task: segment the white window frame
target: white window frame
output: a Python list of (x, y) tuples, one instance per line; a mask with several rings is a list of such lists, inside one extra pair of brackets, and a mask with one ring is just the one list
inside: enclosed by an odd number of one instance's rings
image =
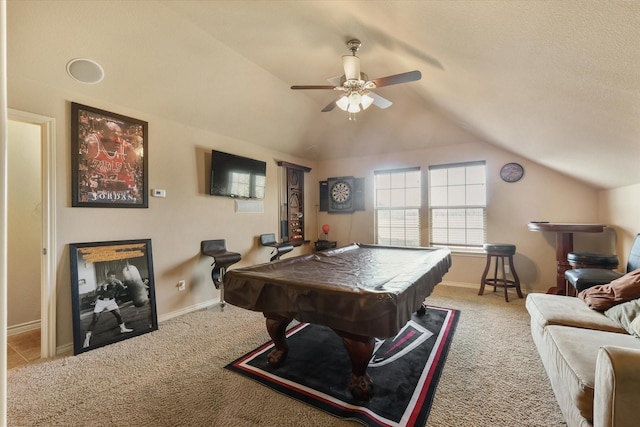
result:
[[(375, 222), (375, 243), (391, 246), (421, 246), (421, 229), (420, 224), (422, 181), (420, 167), (398, 169), (374, 171), (374, 200)], [(386, 180), (385, 176), (389, 178), (389, 182), (381, 185), (381, 180)], [(410, 182), (406, 180), (409, 173)], [(417, 181), (415, 175), (417, 171)]]
[[(487, 230), (486, 205), (486, 161), (481, 161), (436, 165), (429, 166), (428, 188), (429, 202), (429, 240), (431, 246), (446, 246), (454, 249), (478, 251), (486, 241)], [(473, 173), (478, 171), (478, 166), (482, 166), (483, 174)], [(440, 180), (433, 179), (436, 172)]]

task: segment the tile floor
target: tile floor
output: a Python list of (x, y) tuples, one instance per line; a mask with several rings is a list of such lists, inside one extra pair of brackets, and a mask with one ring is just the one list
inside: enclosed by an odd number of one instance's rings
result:
[(11, 369), (31, 362), (40, 358), (41, 352), (41, 340), (40, 329), (38, 329), (13, 335), (7, 336), (7, 369)]

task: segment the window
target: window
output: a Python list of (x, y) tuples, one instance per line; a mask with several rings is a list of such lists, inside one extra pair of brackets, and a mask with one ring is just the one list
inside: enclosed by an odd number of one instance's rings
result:
[(420, 217), (421, 195), (421, 179), (420, 168), (379, 171), (374, 172), (376, 240), (376, 244), (398, 246), (420, 246)]
[[(247, 197), (264, 198), (265, 194), (266, 176), (259, 175), (242, 172), (231, 172), (229, 185), (230, 187), (230, 193), (242, 197)], [(251, 194), (253, 188), (254, 194)]]
[(230, 186), (230, 190), (232, 194), (236, 194), (242, 197), (250, 197), (250, 184), (251, 176), (249, 173), (235, 172), (231, 172)]
[(429, 191), (430, 245), (436, 246), (481, 247), (486, 241), (486, 182), (485, 161), (477, 162), (429, 166)]

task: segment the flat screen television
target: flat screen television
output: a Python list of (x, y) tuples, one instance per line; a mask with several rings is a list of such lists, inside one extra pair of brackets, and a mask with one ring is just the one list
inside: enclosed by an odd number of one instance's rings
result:
[(210, 195), (240, 198), (255, 199), (262, 199), (265, 197), (266, 181), (266, 162), (219, 151), (212, 150), (210, 181)]

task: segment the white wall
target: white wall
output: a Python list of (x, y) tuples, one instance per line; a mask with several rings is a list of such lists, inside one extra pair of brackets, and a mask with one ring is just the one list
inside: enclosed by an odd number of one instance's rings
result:
[(618, 252), (621, 263), (619, 264), (622, 272), (626, 267), (627, 258), (635, 237), (640, 231), (640, 184), (629, 186), (601, 192), (599, 201), (600, 207), (600, 216), (603, 221), (610, 224), (614, 224), (618, 238)]
[[(330, 239), (342, 245), (352, 241), (373, 242), (372, 178), (374, 170), (418, 165), (426, 170), (428, 165), (486, 159), (488, 171), (488, 241), (516, 243), (518, 250), (515, 261), (525, 291), (544, 291), (555, 284), (555, 236), (527, 231), (527, 223), (532, 220), (567, 222), (598, 222), (598, 194), (593, 188), (478, 140), (462, 141), (459, 146), (435, 148), (391, 155), (346, 159), (316, 163), (262, 148), (259, 141), (241, 141), (193, 128), (120, 105), (112, 105), (17, 78), (10, 82), (9, 106), (15, 109), (53, 117), (58, 121), (56, 162), (57, 274), (57, 341), (59, 347), (72, 341), (69, 243), (148, 238), (152, 240), (158, 316), (181, 311), (219, 297), (210, 280), (210, 259), (199, 253), (201, 240), (225, 238), (229, 250), (241, 253), (243, 258), (237, 267), (268, 261), (270, 250), (258, 245), (257, 236), (269, 232), (278, 233), (278, 169), (274, 161), (283, 160), (313, 168), (305, 177), (306, 236), (313, 241), (318, 237), (323, 222), (331, 225)], [(149, 185), (151, 189), (166, 189), (167, 198), (150, 198), (147, 209), (71, 208), (71, 188), (69, 121), (71, 101), (132, 117), (149, 122)], [(264, 202), (264, 213), (256, 214), (235, 213), (233, 199), (214, 197), (207, 195), (209, 157), (210, 149), (218, 149), (267, 161), (267, 196)], [(318, 181), (343, 174), (366, 178), (366, 211), (345, 215), (316, 214), (318, 201)], [(478, 284), (485, 262), (484, 255), (456, 255), (447, 281), (473, 285)], [(525, 167), (525, 176), (519, 183), (508, 184), (501, 181), (498, 172), (503, 163), (518, 161)], [(294, 256), (311, 250), (311, 245), (305, 245), (284, 256)], [(177, 292), (176, 282), (183, 279), (187, 281), (187, 292)], [(426, 243), (427, 223), (425, 216), (423, 236)]]
[[(271, 250), (258, 245), (259, 234), (279, 231), (279, 200), (277, 159), (313, 168), (305, 177), (305, 188), (312, 189), (317, 181), (314, 163), (260, 147), (258, 140), (254, 143), (238, 140), (188, 127), (175, 122), (129, 109), (125, 106), (104, 104), (100, 100), (81, 97), (17, 78), (10, 82), (9, 108), (54, 117), (59, 124), (56, 128), (57, 152), (55, 156), (56, 168), (56, 200), (57, 304), (57, 346), (61, 347), (72, 342), (70, 263), (68, 244), (76, 243), (151, 238), (152, 244), (157, 309), (159, 317), (188, 309), (204, 302), (218, 300), (219, 294), (210, 280), (211, 258), (200, 254), (201, 240), (225, 239), (229, 250), (241, 253), (244, 259), (233, 267), (268, 262)], [(150, 189), (166, 189), (167, 198), (149, 197), (149, 209), (71, 208), (70, 123), (70, 105), (71, 101), (140, 119), (149, 122), (149, 145), (148, 152)], [(207, 195), (211, 148), (267, 161), (267, 193), (264, 203), (264, 213), (236, 213), (234, 199)], [(305, 197), (306, 223), (315, 224), (314, 204), (317, 197)], [(304, 245), (285, 256), (293, 256), (310, 251), (312, 245)], [(175, 284), (180, 280), (186, 280), (187, 290), (179, 293)]]
[[(528, 231), (527, 225), (528, 221), (541, 220), (553, 222), (575, 222), (592, 223), (598, 221), (598, 193), (594, 188), (480, 141), (473, 141), (453, 147), (442, 147), (383, 156), (339, 160), (319, 163), (317, 170), (319, 179), (338, 176), (366, 177), (366, 212), (357, 212), (352, 215), (319, 213), (318, 220), (320, 226), (325, 223), (331, 226), (330, 240), (337, 240), (339, 245), (354, 241), (370, 243), (374, 241), (373, 189), (373, 172), (377, 170), (417, 166), (426, 171), (429, 165), (485, 160), (488, 172), (487, 185), (487, 241), (495, 243), (513, 243), (518, 247), (514, 262), (525, 292), (536, 291), (543, 292), (556, 284), (555, 234)], [(452, 267), (445, 281), (478, 286), (486, 260), (485, 255), (454, 254)], [(525, 175), (521, 181), (514, 183), (504, 183), (499, 176), (499, 170), (503, 164), (516, 161), (525, 167)], [(428, 213), (422, 212), (422, 241), (428, 243)], [(581, 236), (577, 236), (575, 249), (580, 249)], [(426, 189), (423, 202), (426, 206)], [(427, 184), (425, 176), (424, 181), (425, 190)]]
[(41, 142), (40, 127), (10, 120), (8, 128), (9, 135), (8, 142), (8, 247), (7, 290), (8, 302), (7, 323), (9, 327), (16, 326), (40, 320), (41, 258), (42, 207), (41, 202)]

